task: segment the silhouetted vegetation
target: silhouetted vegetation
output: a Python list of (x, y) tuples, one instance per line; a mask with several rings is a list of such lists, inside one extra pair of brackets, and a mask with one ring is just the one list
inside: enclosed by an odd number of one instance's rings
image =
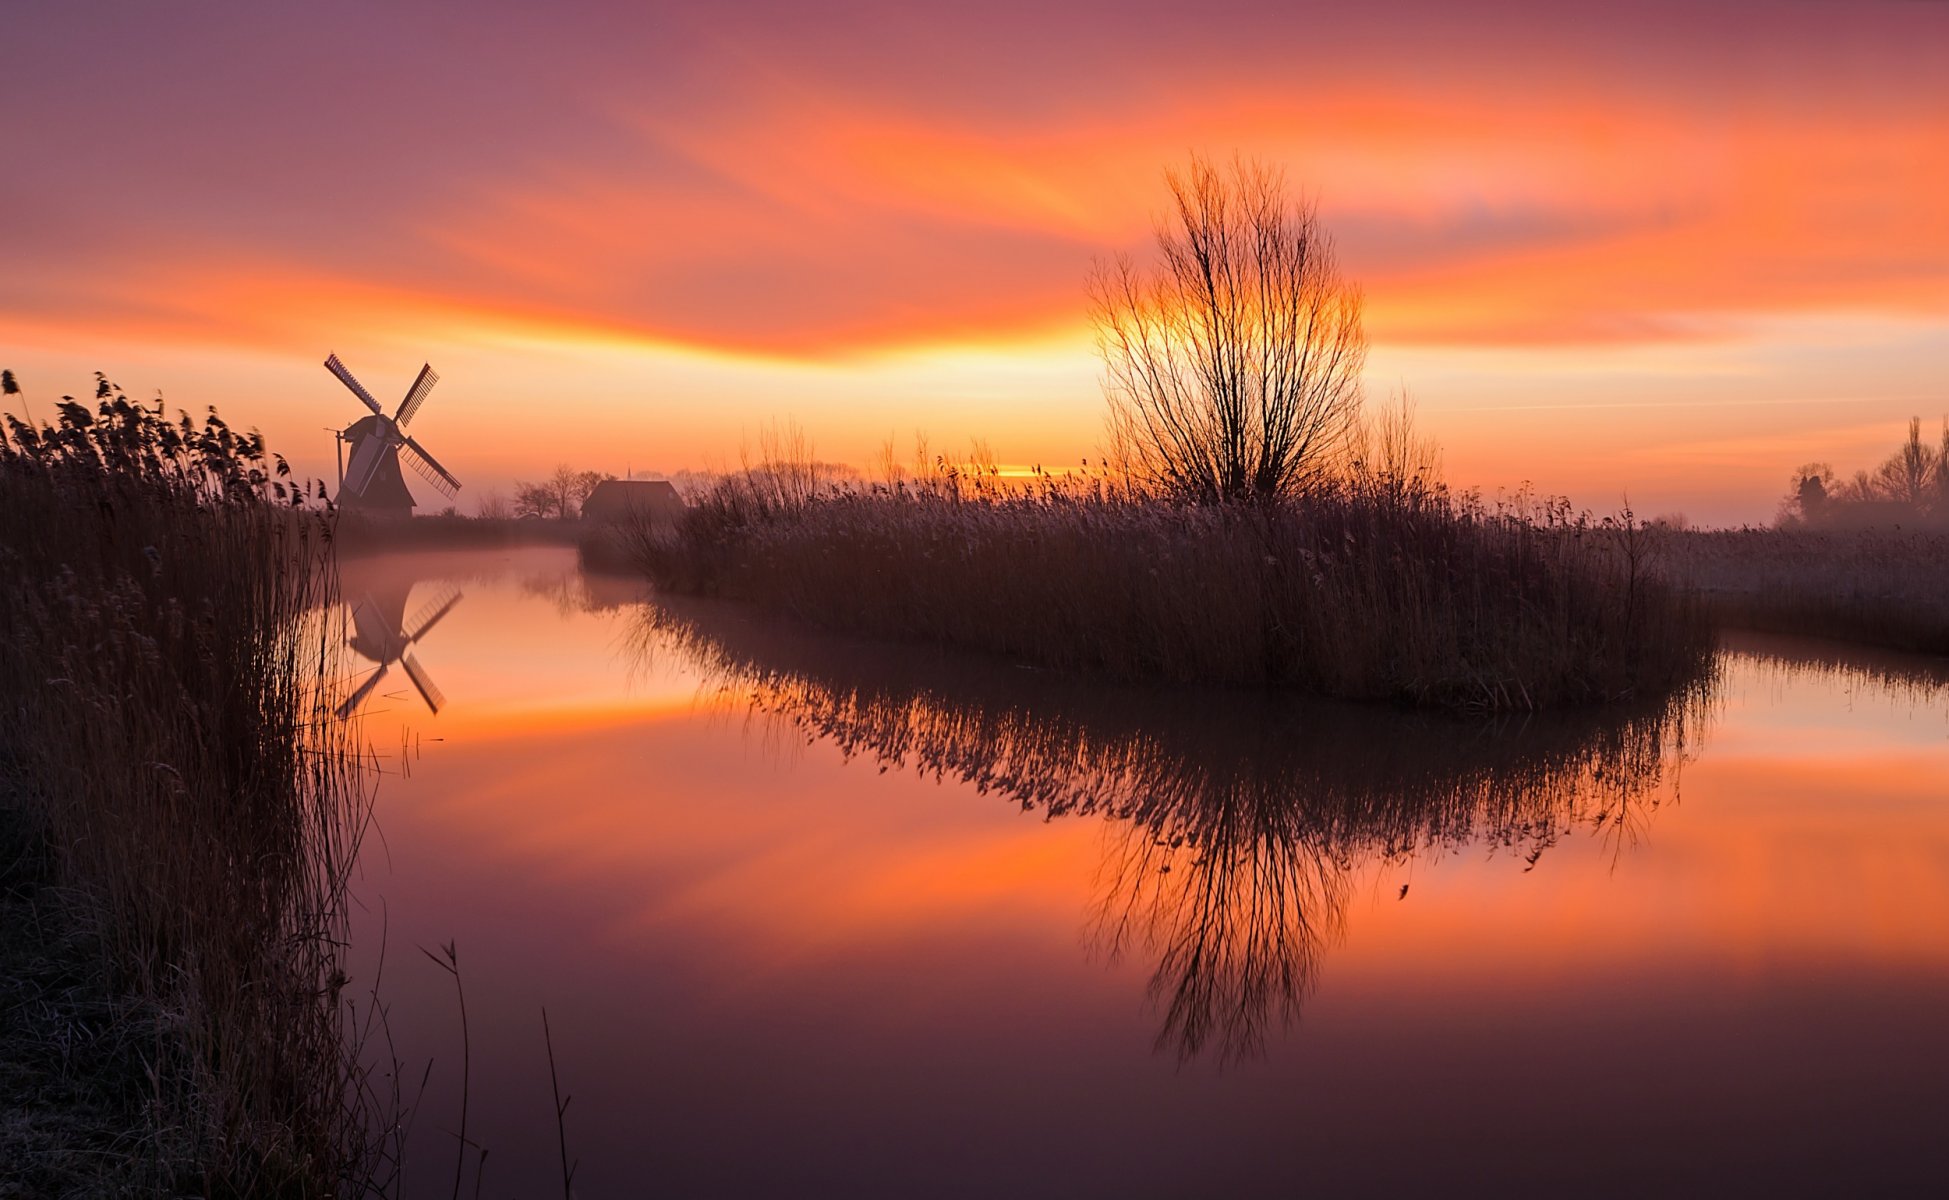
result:
[(1227, 172), (1195, 157), (1185, 172), (1166, 172), (1172, 211), (1156, 232), (1159, 263), (1146, 269), (1124, 256), (1098, 268), (1090, 288), (1117, 458), (1132, 480), (1153, 494), (1203, 503), (1277, 500), (1302, 495), (1334, 481), (1361, 417), (1360, 377), (1366, 353), (1359, 292), (1338, 271), (1334, 245), (1311, 204), (1290, 199), (1281, 173), (1266, 165), (1237, 160)]
[(1282, 701), (1203, 690), (1116, 688), (975, 658), (813, 637), (742, 617), (733, 607), (664, 596), (646, 605), (634, 645), (639, 656), (680, 653), (725, 695), (878, 764), (972, 783), (1049, 817), (1094, 814), (1111, 822), (1091, 939), (1110, 958), (1136, 952), (1155, 961), (1150, 993), (1161, 1014), (1158, 1046), (1186, 1058), (1207, 1052), (1228, 1060), (1261, 1052), (1269, 1031), (1296, 1018), (1359, 886), (1410, 860), (1480, 845), (1531, 868), (1561, 839), (1576, 834), (1633, 839), (1686, 755), (1695, 750), (1708, 702), (1702, 687), (1608, 715), (1502, 716), (1480, 724), (1297, 699)]
[(921, 455), (911, 477), (885, 463), (885, 484), (869, 488), (824, 478), (804, 439), (770, 448), (762, 469), (730, 474), (694, 503), (672, 539), (642, 534), (628, 549), (661, 587), (754, 601), (820, 625), (985, 649), (1035, 664), (1135, 678), (1282, 686), (1326, 695), (1465, 709), (1528, 709), (1605, 701), (1673, 688), (1702, 671), (1711, 651), (1705, 621), (1651, 571), (1652, 542), (1630, 514), (1597, 521), (1555, 505), (1486, 507), (1476, 496), (1454, 496), (1435, 479), (1435, 451), (1413, 435), (1407, 409), (1369, 421), (1358, 382), (1365, 351), (1358, 291), (1338, 274), (1332, 242), (1309, 205), (1291, 201), (1277, 172), (1241, 160), (1227, 173), (1196, 159), (1186, 173), (1166, 175), (1175, 206), (1157, 234), (1160, 265), (1144, 270), (1125, 258), (1099, 269), (1091, 285), (1114, 448), (1110, 469), (1010, 486), (979, 447), (966, 467)]
[(578, 471), (562, 463), (547, 479), (528, 482), (516, 482), (512, 509), (515, 517), (574, 519), (579, 515), (581, 505), (598, 484), (616, 476), (592, 470)]
[(1780, 527), (1825, 530), (1870, 528), (1949, 531), (1949, 419), (1945, 419), (1939, 444), (1933, 446), (1922, 438), (1920, 418), (1911, 418), (1905, 441), (1874, 470), (1857, 470), (1851, 478), (1840, 481), (1827, 463), (1809, 463), (1796, 470), (1781, 508)]
[(945, 465), (888, 486), (818, 488), (801, 472), (729, 476), (689, 510), (673, 538), (637, 538), (634, 555), (655, 582), (668, 589), (752, 601), (817, 625), (985, 649), (1028, 663), (1127, 678), (1282, 686), (1320, 694), (1462, 709), (1527, 709), (1610, 700), (1674, 687), (1702, 670), (1711, 650), (1705, 622), (1652, 569), (1653, 542), (1631, 516), (1596, 521), (1558, 506), (1489, 506), (1430, 482), (1411, 438), (1380, 437), (1346, 477), (1293, 500), (1248, 506), (1175, 504), (1106, 474), (1037, 479), (1025, 489)]
[(1775, 528), (1703, 531), (1661, 530), (1664, 567), (1675, 583), (1700, 597), (1719, 624), (1761, 631), (1834, 638), (1908, 651), (1949, 655), (1949, 423), (1939, 447), (1923, 440), (1920, 419), (1911, 419), (1904, 442), (1877, 468), (1840, 481), (1826, 463), (1807, 464), (1794, 473)]
[(1673, 532), (1660, 535), (1662, 567), (1676, 585), (1692, 591), (1720, 624), (1769, 632), (1835, 638), (1909, 651), (1949, 655), (1949, 532), (1893, 528), (1833, 529), (1787, 528)]
[[(41, 1073), (7, 1078), (0, 1100), (9, 1110), (36, 1109), (78, 1093), (90, 1113), (78, 1147), (45, 1139), (45, 1123), (0, 1121), (0, 1157), (47, 1194), (328, 1195), (372, 1170), (360, 1077), (349, 1054), (339, 959), (346, 878), (366, 816), (360, 769), (325, 688), (337, 643), (312, 613), (333, 599), (327, 526), (309, 500), (257, 434), (233, 431), (215, 414), (169, 421), (99, 378), (94, 407), (64, 397), (56, 423), (38, 427), (9, 416), (0, 450), (0, 814), (26, 840), (8, 919), (35, 921), (51, 963), (24, 970), (51, 1021), (82, 1021), (44, 1031), (96, 1049), (43, 1062)], [(37, 1026), (9, 1014), (8, 1055), (17, 1061)]]

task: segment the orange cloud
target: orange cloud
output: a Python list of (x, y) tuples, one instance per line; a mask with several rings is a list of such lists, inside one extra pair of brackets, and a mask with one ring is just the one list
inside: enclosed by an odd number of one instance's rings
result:
[[(159, 25), (96, 49), (106, 73), (135, 65), (154, 73), (141, 105), (112, 89), (75, 93), (46, 72), (55, 52), (29, 55), (11, 94), (19, 105), (20, 147), (0, 213), (0, 316), (15, 369), (52, 365), (83, 379), (106, 348), (202, 356), (210, 398), (248, 393), (236, 363), (311, 360), (327, 348), (436, 355), (499, 419), (517, 411), (516, 396), (571, 397), (578, 419), (511, 438), (504, 427), (468, 426), (461, 448), (490, 474), (524, 471), (515, 454), (578, 459), (628, 444), (626, 463), (689, 466), (733, 453), (739, 429), (793, 414), (823, 437), (834, 457), (863, 458), (889, 429), (983, 435), (1011, 458), (1067, 461), (1090, 454), (1101, 426), (1085, 325), (1084, 281), (1093, 257), (1127, 249), (1141, 253), (1164, 201), (1160, 171), (1195, 150), (1261, 156), (1317, 198), (1349, 273), (1366, 288), (1377, 381), (1424, 399), (1454, 463), (1480, 463), (1469, 483), (1529, 474), (1583, 452), (1543, 418), (1474, 419), (1445, 431), (1443, 414), (1482, 405), (1616, 404), (1618, 380), (1670, 402), (1804, 400), (1819, 392), (1875, 403), (1825, 426), (1934, 412), (1940, 375), (1916, 368), (1927, 331), (1905, 348), (1897, 370), (1852, 344), (1809, 343), (1810, 358), (1781, 352), (1790, 320), (1812, 335), (1836, 321), (1879, 322), (1892, 338), (1949, 322), (1949, 10), (1925, 5), (1864, 5), (1842, 26), (1813, 6), (1655, 6), (1657, 14), (1553, 11), (1549, 21), (1518, 4), (1467, 14), (1410, 1), (1383, 12), (1225, 6), (1214, 20), (1068, 7), (758, 18), (677, 8), (657, 22), (564, 20), (504, 30), (491, 18), (471, 34), (468, 61), (379, 72), (345, 89), (339, 66), (358, 29), (295, 30), (261, 14), (220, 37), (263, 46), (232, 61), (192, 35)], [(1603, 443), (1643, 454), (1730, 429), (1679, 430), (1688, 415), (1593, 427)], [(1059, 371), (954, 371), (970, 354), (1066, 362)], [(333, 406), (299, 389), (289, 429), (311, 439)], [(57, 47), (69, 18), (55, 9), (22, 23), (31, 44)], [(1632, 481), (1584, 466), (1546, 490), (1598, 479), (1613, 494)], [(371, 48), (388, 65), (413, 61), (412, 39)], [(1637, 372), (1641, 359), (1684, 360), (1686, 370)], [(1613, 374), (1605, 392), (1563, 356)]]
[(1194, 147), (1253, 154), (1290, 165), (1295, 185), (1317, 194), (1352, 274), (1368, 287), (1375, 337), (1404, 344), (1507, 345), (1659, 341), (1700, 336), (1722, 315), (1859, 309), (1940, 315), (1949, 304), (1949, 108), (1815, 114), (1788, 104), (1706, 120), (1678, 105), (1579, 87), (1548, 97), (1342, 87), (1325, 93), (1240, 84), (1178, 94), (1134, 113), (1001, 122), (886, 112), (832, 84), (747, 90), (721, 111), (702, 116), (635, 109), (617, 116), (637, 150), (626, 157), (565, 158), (477, 183), (437, 203), (406, 202), (389, 223), (406, 254), (328, 258), (299, 243), (244, 253), (211, 231), (187, 254), (140, 253), (117, 274), (63, 287), (21, 317), (73, 322), (94, 313), (151, 314), (152, 329), (253, 342), (333, 321), (385, 327), (405, 318), (561, 327), (799, 357), (941, 339), (1003, 339), (1074, 323), (1082, 309), (1082, 279), (1095, 254), (1141, 246), (1164, 197), (1158, 173)]

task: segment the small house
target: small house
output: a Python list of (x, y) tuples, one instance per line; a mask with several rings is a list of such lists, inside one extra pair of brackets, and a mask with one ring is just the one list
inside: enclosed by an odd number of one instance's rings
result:
[(582, 519), (617, 524), (633, 524), (644, 521), (657, 525), (674, 525), (686, 507), (673, 485), (666, 480), (626, 480), (608, 479), (597, 484), (581, 506)]

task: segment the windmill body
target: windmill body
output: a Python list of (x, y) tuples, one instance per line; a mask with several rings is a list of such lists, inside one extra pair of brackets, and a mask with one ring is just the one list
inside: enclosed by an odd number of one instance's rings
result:
[(426, 399), (438, 377), (426, 364), (393, 414), (389, 415), (333, 354), (324, 364), (371, 412), (357, 420), (337, 435), (341, 445), (341, 469), (337, 504), (370, 512), (409, 517), (416, 503), (400, 469), (402, 461), (445, 496), (452, 499), (461, 482), (437, 462), (414, 438), (403, 432)]
[(366, 416), (339, 433), (340, 440), (352, 448), (352, 458), (357, 462), (360, 449), (369, 446), (379, 461), (374, 472), (364, 488), (355, 493), (346, 487), (342, 474), (337, 502), (341, 505), (389, 515), (410, 516), (416, 502), (403, 476), (397, 453), (384, 453), (385, 433), (380, 416)]

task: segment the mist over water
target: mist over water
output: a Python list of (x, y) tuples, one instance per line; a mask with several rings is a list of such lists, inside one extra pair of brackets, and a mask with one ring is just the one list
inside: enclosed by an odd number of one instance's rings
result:
[(1949, 785), (1949, 694), (1943, 675), (1913, 660), (1775, 640), (1732, 639), (1708, 687), (1620, 711), (1487, 724), (1237, 693), (1112, 689), (999, 661), (806, 634), (728, 607), (650, 597), (635, 581), (582, 575), (564, 550), (354, 558), (340, 564), (349, 636), (397, 654), (387, 676), (344, 681), (387, 768), (357, 894), (353, 976), (379, 982), (409, 1085), (435, 1060), (408, 1147), (416, 1191), (448, 1194), (462, 1053), (453, 981), (415, 949), (456, 943), (468, 1007), (469, 1137), (487, 1148), (484, 1194), (558, 1193), (556, 1134), (540, 1011), (548, 1009), (580, 1194), (1139, 1195), (1547, 1191), (1632, 1194), (1670, 1184), (1764, 1190), (1913, 1185), (1939, 1176), (1938, 1119), (1949, 1096)]

